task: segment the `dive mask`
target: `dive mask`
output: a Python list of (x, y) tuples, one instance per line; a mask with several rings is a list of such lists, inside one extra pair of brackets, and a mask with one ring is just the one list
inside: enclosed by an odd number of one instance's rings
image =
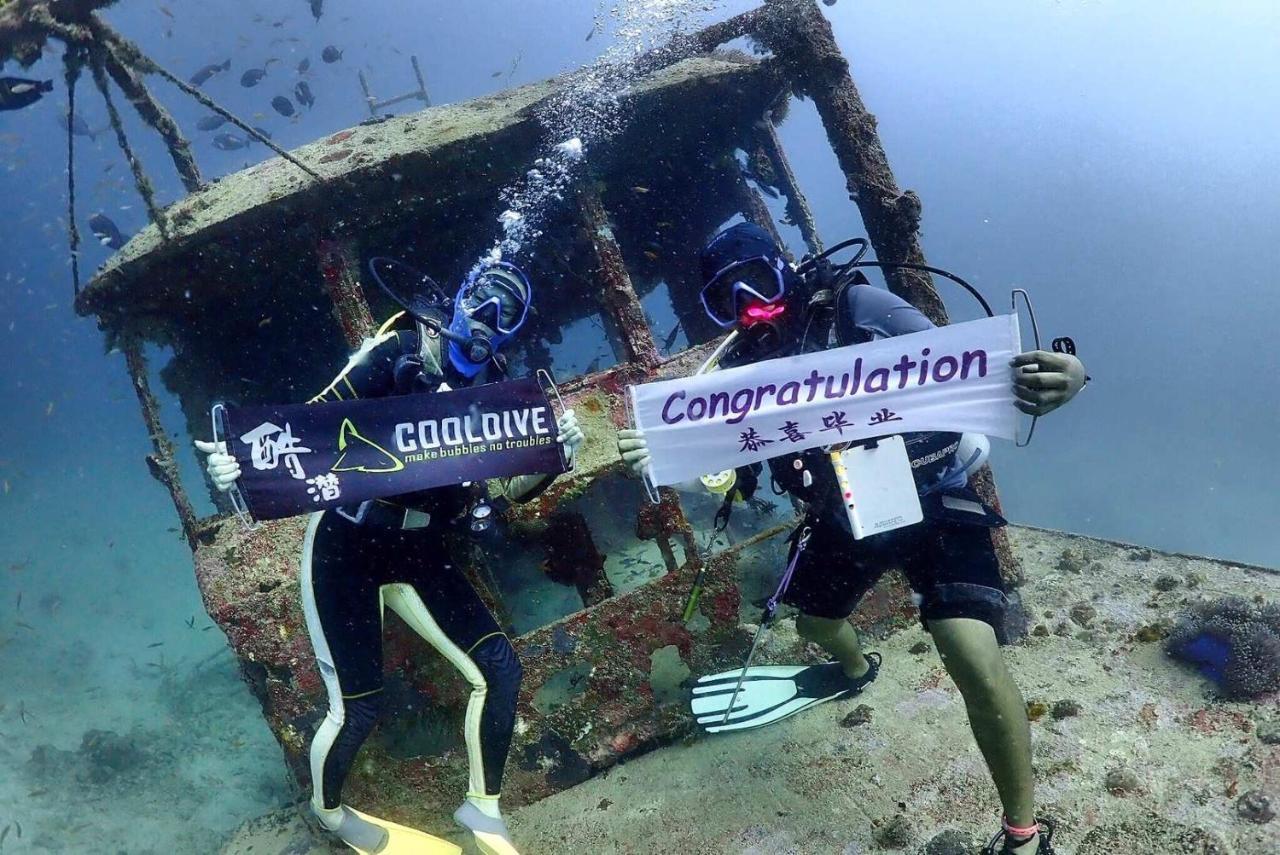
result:
[(497, 262), (473, 270), (457, 293), (449, 329), (449, 356), (455, 368), (467, 377), (475, 377), (486, 363), (523, 325), (527, 317), (531, 296), (531, 285), (522, 271), (514, 265), (504, 262)]
[(777, 303), (786, 295), (787, 268), (785, 260), (779, 256), (762, 255), (733, 262), (716, 272), (701, 289), (700, 300), (706, 313), (720, 328), (729, 328), (740, 322), (749, 325), (754, 322), (771, 320), (783, 310)]

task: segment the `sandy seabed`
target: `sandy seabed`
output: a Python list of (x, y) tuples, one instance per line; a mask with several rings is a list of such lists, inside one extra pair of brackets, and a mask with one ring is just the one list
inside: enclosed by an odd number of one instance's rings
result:
[[(1007, 651), (1007, 659), (1029, 702), (1040, 811), (1058, 820), (1057, 849), (1063, 855), (1218, 853), (1257, 855), (1280, 851), (1280, 819), (1259, 822), (1258, 793), (1280, 812), (1280, 744), (1261, 738), (1280, 717), (1280, 699), (1273, 695), (1252, 704), (1215, 700), (1209, 683), (1165, 655), (1159, 641), (1146, 641), (1159, 621), (1172, 617), (1187, 602), (1231, 594), (1280, 602), (1280, 573), (1031, 529), (1017, 528), (1011, 533), (1029, 576), (1023, 591), (1034, 633)], [(963, 705), (924, 631), (915, 626), (872, 644), (885, 656), (881, 678), (861, 696), (820, 707), (770, 727), (738, 734), (700, 738), (648, 753), (565, 792), (509, 813), (513, 833), (524, 853), (746, 853), (764, 855), (819, 853), (924, 852), (939, 855), (971, 852), (998, 827), (999, 802), (967, 727)], [(224, 855), (303, 855), (342, 850), (316, 839), (291, 809), (247, 823), (222, 849)], [(783, 642), (794, 627), (785, 620), (776, 629)], [(430, 829), (464, 843), (452, 829)]]

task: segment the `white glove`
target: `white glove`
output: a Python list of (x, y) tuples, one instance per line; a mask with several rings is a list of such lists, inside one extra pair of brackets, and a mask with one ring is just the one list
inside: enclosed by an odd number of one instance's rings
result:
[(195, 445), (197, 450), (208, 455), (207, 464), (207, 471), (215, 487), (222, 492), (228, 491), (242, 472), (236, 459), (228, 453), (226, 443), (221, 441), (216, 443), (196, 440)]
[(564, 446), (566, 457), (571, 464), (574, 459), (577, 448), (585, 441), (585, 435), (578, 423), (574, 409), (567, 409), (557, 420), (558, 433), (556, 440)]
[(648, 445), (643, 431), (636, 429), (623, 429), (618, 432), (617, 446), (620, 456), (632, 474), (638, 477), (642, 476), (651, 459)]

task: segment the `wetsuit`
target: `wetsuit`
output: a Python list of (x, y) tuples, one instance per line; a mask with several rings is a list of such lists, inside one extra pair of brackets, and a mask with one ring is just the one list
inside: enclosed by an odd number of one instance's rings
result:
[[(804, 501), (811, 538), (800, 559), (784, 601), (809, 615), (843, 620), (888, 569), (901, 568), (920, 599), (921, 621), (960, 617), (980, 619), (992, 625), (1002, 642), (1006, 640), (1005, 617), (1009, 605), (990, 535), (990, 528), (1006, 524), (968, 485), (954, 456), (961, 436), (953, 432), (905, 433), (903, 437), (925, 517), (921, 523), (855, 540), (828, 455), (819, 448), (769, 459), (770, 479), (776, 492), (787, 493)], [(843, 287), (825, 307), (811, 308), (802, 332), (783, 352), (773, 351), (769, 357), (792, 355), (926, 330), (934, 326), (918, 309), (887, 291), (864, 283)], [(756, 488), (764, 467), (739, 467), (739, 491), (748, 499)], [(726, 355), (726, 366), (755, 361), (748, 338), (744, 348)], [(812, 481), (805, 487), (806, 470)]]
[[(311, 744), (311, 763), (316, 803), (330, 810), (339, 807), (342, 787), (357, 752), (377, 721), (382, 693), (382, 622), (384, 606), (394, 611), (463, 674), (473, 688), (464, 723), (470, 770), (469, 795), (498, 796), (512, 734), (522, 669), (512, 645), (467, 578), (448, 554), (444, 534), (451, 522), (465, 517), (475, 494), (472, 487), (437, 488), (313, 514), (307, 530), (301, 565), (301, 592), (308, 629), (328, 695), (329, 709)], [(440, 337), (420, 326), (380, 333), (355, 356), (340, 375), (312, 403), (436, 391), (444, 381), (453, 387), (484, 381), (484, 373), (469, 381), (454, 370), (442, 351)], [(534, 487), (528, 476), (497, 482), (499, 490), (520, 501), (531, 498), (551, 481), (547, 479)]]

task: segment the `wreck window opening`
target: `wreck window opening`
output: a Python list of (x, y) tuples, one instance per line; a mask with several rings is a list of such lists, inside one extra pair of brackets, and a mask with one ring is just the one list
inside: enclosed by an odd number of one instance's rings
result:
[(157, 412), (165, 433), (174, 444), (174, 457), (178, 470), (178, 481), (188, 497), (197, 518), (213, 515), (219, 511), (212, 497), (213, 492), (206, 479), (203, 467), (203, 456), (196, 453), (192, 442), (193, 438), (208, 439), (209, 425), (206, 418), (203, 433), (192, 433), (199, 427), (190, 423), (186, 417), (180, 396), (170, 388), (166, 377), (171, 367), (180, 361), (174, 347), (144, 341), (141, 352), (146, 360), (149, 386), (157, 406)]
[(641, 301), (647, 321), (653, 334), (660, 356), (667, 358), (687, 349), (690, 345), (689, 339), (675, 310), (668, 282), (664, 279), (658, 282)]
[(562, 504), (538, 522), (500, 523), (500, 535), (484, 553), (482, 559), (517, 633), (529, 632), (615, 596), (628, 593), (667, 573), (665, 550), (670, 545), (678, 567), (686, 561), (682, 545), (676, 552), (679, 536), (645, 540), (637, 536), (636, 515), (648, 500), (638, 482), (618, 475), (609, 475), (593, 483), (582, 496)]
[[(827, 132), (812, 98), (791, 97), (786, 103), (782, 121), (774, 126), (781, 149), (785, 152), (803, 152), (805, 156), (788, 158), (798, 188), (806, 197), (818, 221), (819, 232), (827, 247), (851, 237), (866, 237), (866, 231), (858, 206), (850, 201), (847, 181), (833, 149), (827, 144), (814, 145), (815, 140), (827, 141)], [(779, 223), (780, 230), (784, 228), (792, 246), (802, 251), (805, 246), (798, 228), (784, 223)], [(780, 217), (786, 217), (785, 198), (777, 200)], [(774, 200), (767, 200), (772, 210)], [(873, 248), (867, 258), (875, 256)], [(846, 258), (845, 253), (836, 258)]]
[[(581, 514), (589, 526), (594, 544), (603, 557), (603, 577), (609, 588), (609, 597), (624, 594), (666, 574), (667, 570), (660, 542), (638, 538), (636, 520), (638, 511), (648, 500), (639, 482), (621, 475), (610, 475), (596, 481), (585, 493), (562, 506), (571, 512)], [(669, 539), (673, 542), (678, 538), (673, 536)]]
[[(768, 486), (769, 473), (767, 466), (761, 476), (760, 486), (750, 502), (736, 502), (726, 532), (718, 538), (710, 553), (713, 557), (734, 545), (773, 526), (793, 520), (795, 513), (787, 497), (774, 496)], [(703, 549), (713, 531), (715, 515), (723, 500), (718, 496), (704, 491), (699, 493), (681, 493), (681, 500), (699, 549)]]
[(718, 138), (698, 140), (694, 148), (656, 156), (625, 179), (608, 184), (602, 199), (611, 216), (613, 232), (634, 289), (649, 320), (649, 325), (660, 354), (665, 357), (719, 337), (724, 332), (707, 318), (698, 298), (701, 282), (698, 253), (723, 224), (740, 215), (736, 182), (736, 166), (731, 170), (725, 166), (732, 163), (731, 141)]

